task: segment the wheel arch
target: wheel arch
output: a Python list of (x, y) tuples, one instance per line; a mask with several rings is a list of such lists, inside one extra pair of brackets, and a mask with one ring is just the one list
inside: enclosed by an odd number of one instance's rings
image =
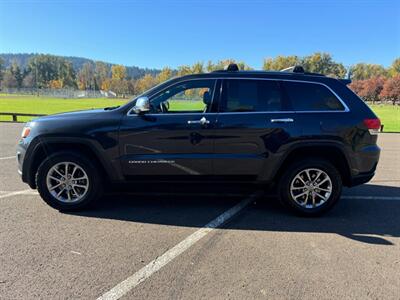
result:
[(104, 158), (96, 147), (89, 140), (74, 138), (57, 138), (53, 139), (41, 139), (37, 141), (29, 157), (26, 161), (29, 162), (26, 167), (27, 182), (31, 188), (36, 188), (35, 176), (38, 169), (43, 160), (50, 155), (57, 152), (61, 152), (70, 151), (80, 153), (84, 155), (91, 160), (98, 166), (102, 176), (107, 180), (115, 180), (115, 173), (113, 166)]
[(317, 158), (326, 160), (330, 163), (337, 168), (342, 178), (343, 184), (348, 187), (351, 183), (351, 172), (350, 163), (348, 158), (345, 153), (345, 151), (342, 146), (335, 143), (327, 143), (310, 143), (298, 145), (294, 147), (285, 155), (280, 164), (277, 168), (274, 175), (275, 180), (279, 180), (289, 165), (294, 162), (302, 159), (313, 158)]

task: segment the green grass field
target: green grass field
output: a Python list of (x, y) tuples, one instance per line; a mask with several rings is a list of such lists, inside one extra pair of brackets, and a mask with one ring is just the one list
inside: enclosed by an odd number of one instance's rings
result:
[[(118, 99), (106, 99), (102, 98), (90, 99), (68, 99), (32, 96), (10, 95), (0, 94), (0, 112), (14, 112), (40, 114), (51, 114), (70, 111), (99, 108), (103, 108), (108, 106), (112, 106), (125, 104), (128, 100)], [(384, 125), (384, 132), (400, 132), (400, 106), (384, 105), (369, 105), (371, 107), (381, 120)], [(170, 106), (170, 110), (180, 109), (187, 110), (201, 109), (202, 105), (201, 101), (191, 102), (171, 101)], [(11, 121), (11, 116), (0, 116), (0, 121)], [(18, 121), (24, 122), (29, 121), (32, 117), (19, 117)]]
[(375, 113), (381, 120), (382, 124), (384, 124), (384, 132), (400, 132), (400, 106), (396, 105), (397, 106), (389, 105), (370, 105), (371, 108)]

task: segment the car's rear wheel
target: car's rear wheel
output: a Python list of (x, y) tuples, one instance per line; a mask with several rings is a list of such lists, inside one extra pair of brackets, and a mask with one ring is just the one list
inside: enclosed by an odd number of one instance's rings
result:
[(54, 208), (65, 211), (70, 210), (76, 210), (84, 208), (93, 203), (101, 196), (102, 191), (101, 178), (95, 165), (85, 157), (73, 152), (62, 152), (53, 154), (43, 161), (39, 167), (36, 176), (36, 182), (39, 193), (45, 202)]
[(302, 215), (307, 216), (317, 216), (325, 212), (333, 207), (340, 197), (342, 189), (342, 183), (341, 176), (337, 169), (329, 162), (321, 159), (316, 160), (303, 160), (289, 166), (284, 173), (280, 181), (279, 188), (279, 192), (281, 201), (285, 206)]

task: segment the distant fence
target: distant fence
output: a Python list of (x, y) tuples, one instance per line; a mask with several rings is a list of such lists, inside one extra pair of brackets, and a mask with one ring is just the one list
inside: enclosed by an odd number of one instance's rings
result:
[(46, 89), (24, 88), (5, 88), (1, 90), (1, 93), (21, 95), (34, 95), (50, 97), (59, 98), (94, 98), (109, 97), (112, 95), (109, 93), (105, 93), (100, 91), (92, 90), (85, 90), (63, 89)]
[(45, 114), (36, 114), (20, 113), (4, 112), (0, 112), (0, 116), (11, 116), (12, 118), (12, 122), (18, 122), (17, 117), (19, 116), (32, 117), (36, 117), (45, 116)]

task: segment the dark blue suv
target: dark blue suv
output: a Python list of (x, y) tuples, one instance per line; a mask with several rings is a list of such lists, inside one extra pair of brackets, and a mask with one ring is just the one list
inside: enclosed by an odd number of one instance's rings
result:
[(191, 75), (172, 79), (153, 88), (124, 106), (46, 116), (27, 123), (17, 149), (17, 154), (22, 180), (38, 190), (41, 196), (49, 205), (60, 210), (74, 210), (83, 208), (100, 197), (104, 186), (122, 182), (165, 181), (251, 182), (275, 188), (283, 204), (301, 214), (310, 216), (317, 215), (331, 208), (341, 196), (342, 185), (353, 186), (367, 182), (373, 177), (379, 158), (380, 150), (376, 143), (380, 122), (373, 112), (346, 86), (346, 82), (318, 74), (306, 73), (300, 67), (288, 72), (237, 71), (237, 65), (230, 65), (228, 69), (205, 74)]

